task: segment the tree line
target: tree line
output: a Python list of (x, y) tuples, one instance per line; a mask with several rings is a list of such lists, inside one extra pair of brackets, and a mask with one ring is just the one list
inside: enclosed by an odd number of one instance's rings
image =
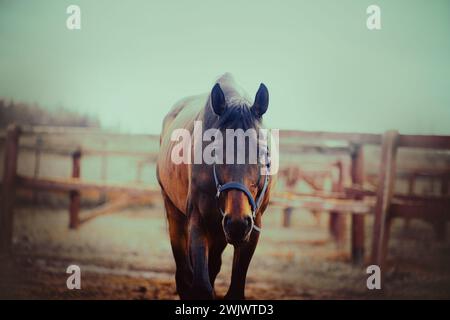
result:
[(37, 104), (28, 104), (19, 102), (9, 101), (4, 99), (0, 99), (0, 128), (5, 128), (11, 123), (15, 123), (19, 125), (42, 126), (59, 126), (92, 127), (97, 128), (101, 126), (98, 118), (83, 114), (61, 107), (50, 109), (42, 107)]

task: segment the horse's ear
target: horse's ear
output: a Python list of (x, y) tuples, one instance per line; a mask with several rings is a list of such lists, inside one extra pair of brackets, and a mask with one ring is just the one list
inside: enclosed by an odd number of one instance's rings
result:
[(269, 102), (269, 95), (267, 87), (262, 83), (261, 83), (256, 95), (254, 103), (251, 109), (254, 114), (259, 118), (267, 111)]
[(225, 110), (226, 106), (226, 103), (224, 94), (219, 84), (217, 83), (216, 83), (213, 88), (211, 92), (211, 106), (213, 110), (218, 116), (222, 115)]

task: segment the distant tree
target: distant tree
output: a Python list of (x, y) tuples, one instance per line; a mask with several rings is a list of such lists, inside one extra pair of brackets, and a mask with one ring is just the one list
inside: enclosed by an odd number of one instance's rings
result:
[(0, 128), (4, 128), (13, 122), (20, 125), (43, 126), (64, 126), (87, 127), (97, 128), (101, 126), (98, 118), (72, 111), (62, 107), (59, 107), (53, 110), (46, 109), (36, 104), (29, 105), (24, 103), (17, 103), (11, 100), (0, 99)]

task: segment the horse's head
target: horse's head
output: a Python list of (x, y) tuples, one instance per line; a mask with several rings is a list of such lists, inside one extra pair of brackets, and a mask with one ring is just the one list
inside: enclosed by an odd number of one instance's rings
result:
[(222, 145), (224, 149), (220, 163), (214, 165), (214, 176), (217, 188), (218, 206), (223, 216), (222, 225), (227, 240), (230, 244), (239, 245), (249, 240), (252, 230), (259, 229), (255, 224), (256, 215), (268, 184), (268, 176), (262, 173), (262, 168), (268, 160), (267, 137), (261, 137), (260, 127), (263, 114), (267, 111), (269, 98), (267, 89), (264, 84), (260, 85), (253, 104), (247, 103), (245, 99), (233, 97), (227, 99), (220, 85), (216, 83), (211, 93), (210, 104), (217, 121), (215, 127), (221, 131), (223, 139)]

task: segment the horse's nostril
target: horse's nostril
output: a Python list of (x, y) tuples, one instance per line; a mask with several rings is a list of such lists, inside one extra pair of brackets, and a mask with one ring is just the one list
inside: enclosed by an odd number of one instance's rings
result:
[(231, 217), (229, 215), (225, 215), (223, 219), (223, 226), (226, 228), (228, 228), (230, 224), (231, 220)]
[(231, 243), (239, 243), (243, 241), (252, 229), (253, 225), (253, 221), (251, 216), (247, 216), (240, 218), (236, 219), (232, 219), (231, 215), (225, 215), (223, 218), (223, 227), (228, 240)]

